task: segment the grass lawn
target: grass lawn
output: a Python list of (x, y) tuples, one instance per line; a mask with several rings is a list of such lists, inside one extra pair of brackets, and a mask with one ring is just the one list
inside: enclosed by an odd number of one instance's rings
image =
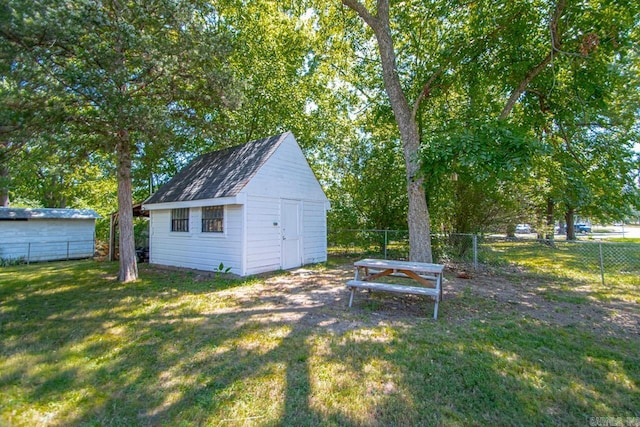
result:
[[(535, 240), (513, 242), (509, 241), (491, 242), (481, 249), (482, 262), (492, 265), (517, 265), (523, 267), (527, 272), (546, 276), (552, 280), (565, 280), (568, 289), (572, 289), (582, 283), (589, 285), (592, 296), (605, 300), (622, 299), (640, 304), (640, 244), (629, 239), (617, 241), (606, 241), (601, 248), (597, 242), (581, 242), (577, 243), (558, 241), (551, 246)], [(601, 270), (601, 255), (604, 271)], [(604, 285), (601, 281), (604, 274)]]
[(230, 425), (366, 425), (588, 425), (608, 416), (640, 424), (640, 304), (627, 284), (607, 290), (606, 299), (583, 283), (567, 288), (567, 278), (555, 279), (547, 274), (484, 273), (466, 281), (449, 272), (437, 322), (432, 319), (433, 302), (423, 297), (358, 293), (350, 310), (344, 282), (353, 275), (350, 265), (333, 263), (295, 272), (243, 280), (211, 277), (193, 272), (174, 272), (141, 265), (141, 281), (124, 285), (115, 280), (117, 264), (75, 261), (0, 268), (0, 425), (164, 425), (171, 426)]

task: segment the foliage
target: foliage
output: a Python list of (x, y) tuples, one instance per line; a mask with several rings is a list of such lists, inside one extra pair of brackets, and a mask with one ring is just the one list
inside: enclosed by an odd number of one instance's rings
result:
[[(422, 178), (434, 230), (465, 232), (504, 231), (523, 221), (546, 231), (568, 213), (601, 221), (620, 220), (640, 208), (638, 155), (640, 98), (639, 11), (637, 2), (606, 0), (599, 2), (534, 1), (492, 2), (390, 2), (389, 21), (400, 85), (415, 118), (421, 140), (418, 160), (422, 163), (420, 174), (407, 176), (400, 135), (382, 77), (383, 70), (372, 30), (341, 2), (203, 1), (41, 2), (10, 0), (0, 7), (0, 201), (37, 207), (91, 207), (105, 217), (116, 209), (117, 168), (131, 159), (131, 175), (133, 200), (142, 201), (197, 154), (292, 129), (331, 200), (329, 228), (407, 228), (408, 201), (407, 184)], [(387, 2), (363, 2), (372, 13)], [(99, 234), (105, 235), (106, 221), (98, 222)]]
[(379, 127), (361, 138), (344, 143), (340, 149), (341, 153), (337, 155), (332, 164), (335, 178), (329, 182), (327, 192), (333, 202), (328, 221), (332, 229), (348, 228), (369, 229), (391, 229), (406, 228), (406, 211), (407, 207), (406, 182), (403, 171), (403, 159), (402, 154), (395, 140), (384, 140), (390, 137), (387, 129)]
[(36, 140), (29, 143), (15, 156), (12, 168), (12, 178), (14, 183), (13, 196), (13, 204), (24, 200), (26, 207), (94, 209), (102, 217), (96, 221), (96, 238), (107, 241), (109, 233), (109, 219), (111, 214), (117, 210), (117, 184), (114, 171), (108, 159), (98, 152), (89, 152), (81, 146), (72, 151), (58, 146), (55, 141)]
[(23, 257), (19, 257), (17, 258), (0, 258), (0, 267), (8, 267), (26, 264), (26, 259)]
[[(391, 29), (397, 53), (398, 71), (408, 98), (416, 103), (422, 142), (421, 150), (428, 198), (434, 226), (465, 232), (508, 226), (525, 218), (532, 223), (544, 223), (543, 213), (549, 201), (556, 203), (555, 220), (564, 216), (564, 207), (571, 205), (585, 216), (604, 219), (618, 217), (637, 204), (637, 161), (632, 148), (637, 137), (632, 127), (637, 117), (638, 91), (623, 89), (637, 85), (637, 5), (616, 2), (573, 4), (559, 1), (554, 4), (539, 2), (511, 2), (507, 5), (481, 2), (471, 4), (406, 2), (401, 6), (391, 4)], [(339, 63), (359, 103), (354, 109), (385, 123), (392, 119), (388, 101), (384, 98), (377, 55), (371, 33), (364, 32), (344, 11), (335, 10), (330, 28), (341, 26), (347, 35), (343, 42), (329, 39), (337, 49), (345, 50), (344, 43), (356, 53), (347, 61)], [(507, 109), (506, 101), (515, 95), (516, 102)], [(450, 181), (455, 172), (459, 181)]]
[(114, 153), (118, 186), (121, 276), (122, 281), (136, 280), (132, 217), (129, 209), (132, 203), (131, 170), (132, 154), (143, 153), (146, 161), (152, 162), (166, 151), (199, 137), (194, 129), (204, 129), (209, 121), (203, 109), (210, 111), (236, 103), (231, 76), (225, 70), (227, 28), (215, 26), (218, 15), (213, 7), (205, 3), (160, 1), (155, 3), (110, 1), (98, 3), (84, 2), (71, 5), (50, 3), (39, 9), (26, 2), (15, 0), (6, 5), (11, 17), (2, 24), (1, 33), (5, 42), (21, 47), (27, 54), (23, 66), (38, 69), (54, 83), (46, 94), (57, 101), (50, 108), (62, 111), (64, 134), (72, 136), (68, 147), (99, 150), (108, 155)]
[(472, 121), (460, 129), (453, 119), (449, 128), (440, 134), (433, 134), (428, 137), (423, 152), (423, 172), (426, 178), (429, 200), (433, 208), (433, 224), (441, 224), (443, 230), (455, 233), (475, 233), (490, 230), (495, 231), (502, 230), (516, 219), (516, 212), (525, 210), (522, 189), (526, 184), (524, 177), (532, 167), (537, 154), (542, 149), (534, 137), (520, 126), (504, 122), (495, 122), (483, 123), (478, 120), (468, 119)]
[(221, 262), (215, 270), (214, 269), (216, 279), (222, 274), (226, 274), (230, 272), (231, 271), (231, 267), (225, 267), (223, 263)]

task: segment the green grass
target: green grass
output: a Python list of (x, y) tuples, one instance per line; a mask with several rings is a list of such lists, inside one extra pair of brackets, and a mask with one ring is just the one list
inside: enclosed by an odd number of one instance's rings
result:
[[(115, 282), (115, 264), (82, 261), (1, 268), (0, 278), (0, 425), (163, 425), (172, 426), (221, 425), (589, 425), (590, 417), (640, 417), (640, 336), (603, 333), (580, 324), (561, 325), (538, 320), (488, 298), (481, 298), (465, 291), (442, 304), (438, 322), (430, 318), (432, 303), (425, 302), (426, 316), (401, 316), (385, 320), (379, 316), (384, 304), (364, 303), (364, 309), (347, 310), (345, 297), (323, 312), (288, 304), (273, 304), (267, 291), (256, 292), (263, 279), (239, 280), (205, 279), (192, 273), (157, 271), (143, 265), (139, 282), (124, 285)], [(290, 321), (278, 316), (291, 315)]]
[(619, 237), (621, 238), (613, 238), (607, 239), (608, 241), (613, 242), (633, 243), (637, 243), (636, 244), (640, 243), (640, 238), (625, 238)]
[(640, 304), (640, 246), (634, 242), (607, 242), (602, 245), (604, 272), (604, 285), (600, 268), (600, 248), (598, 243), (590, 243), (555, 242), (552, 246), (536, 241), (523, 242), (519, 241), (495, 241), (484, 244), (480, 249), (482, 262), (487, 265), (500, 267), (515, 266), (521, 267), (517, 274), (521, 277), (538, 277), (560, 283), (565, 290), (572, 291), (581, 286), (589, 289), (590, 296), (604, 301), (618, 300)]

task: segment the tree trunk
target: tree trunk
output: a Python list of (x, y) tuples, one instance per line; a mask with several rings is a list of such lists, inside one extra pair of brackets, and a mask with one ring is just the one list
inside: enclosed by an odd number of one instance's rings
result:
[(565, 214), (566, 230), (566, 238), (568, 241), (573, 240), (575, 240), (574, 216), (574, 212), (575, 213), (573, 208), (568, 208), (568, 209)]
[(551, 198), (547, 198), (547, 202), (546, 219), (547, 232), (545, 238), (548, 240), (553, 240), (555, 231), (554, 216), (554, 203)]
[(421, 175), (419, 154), (420, 138), (418, 127), (414, 116), (402, 89), (397, 70), (395, 53), (389, 23), (389, 0), (377, 0), (377, 16), (371, 15), (362, 3), (355, 0), (343, 0), (343, 4), (355, 11), (373, 30), (377, 40), (383, 72), (383, 79), (385, 87), (401, 136), (406, 169), (408, 201), (409, 203), (408, 218), (410, 253), (410, 260), (421, 262), (433, 262), (432, 254), (429, 215), (424, 186), (424, 179)]
[(0, 164), (0, 207), (10, 207), (9, 190), (9, 182), (10, 176), (8, 168), (5, 164)]
[(117, 167), (118, 189), (119, 234), (119, 279), (122, 283), (137, 280), (138, 276), (138, 272), (136, 259), (133, 226), (133, 210), (132, 191), (131, 168), (131, 157), (129, 139), (129, 135), (127, 131), (121, 131), (119, 134), (119, 140), (117, 146)]

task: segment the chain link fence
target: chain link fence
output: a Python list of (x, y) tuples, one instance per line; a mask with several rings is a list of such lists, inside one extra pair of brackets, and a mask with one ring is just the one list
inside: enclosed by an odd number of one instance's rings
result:
[(12, 243), (0, 242), (0, 266), (44, 261), (63, 260), (89, 258), (94, 255), (95, 247), (95, 240), (66, 240), (64, 241), (48, 241), (26, 242)]
[[(517, 265), (537, 271), (571, 276), (572, 272), (587, 272), (599, 275), (603, 285), (607, 275), (631, 275), (640, 276), (640, 243), (610, 242), (603, 240), (580, 240), (572, 241), (466, 234), (451, 234), (447, 235), (433, 234), (432, 239), (433, 262), (448, 264), (452, 263), (465, 264), (476, 270), (490, 266), (503, 267)], [(351, 257), (356, 256), (380, 257), (387, 259), (409, 259), (409, 247), (408, 230), (339, 230), (328, 232), (328, 250), (330, 255)]]

